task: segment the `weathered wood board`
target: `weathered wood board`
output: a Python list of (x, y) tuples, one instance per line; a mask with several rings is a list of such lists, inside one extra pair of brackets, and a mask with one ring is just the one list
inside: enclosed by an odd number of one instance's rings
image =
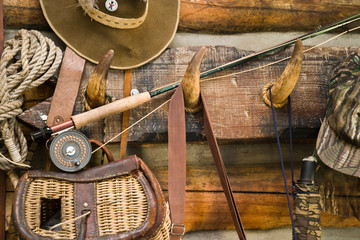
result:
[(0, 211), (0, 239), (4, 239), (5, 237), (5, 233), (6, 225), (5, 227), (6, 219), (6, 191), (5, 186), (6, 172), (2, 171), (0, 171), (0, 204), (1, 202)]
[(296, 31), (310, 31), (314, 30), (319, 26), (329, 24), (358, 13), (360, 8), (359, 2), (355, 1), (335, 1), (331, 0), (323, 1), (301, 1), (303, 0), (287, 1), (283, 0), (279, 1), (267, 1), (255, 0), (245, 1), (223, 0), (208, 1), (204, 0), (190, 1), (181, 1), (180, 30), (191, 31), (207, 31), (221, 33), (247, 32), (258, 31), (287, 31), (296, 29)]
[[(254, 71), (209, 81), (201, 83), (202, 91), (206, 98), (216, 137), (221, 140), (251, 140), (262, 141), (275, 138), (275, 134), (270, 107), (265, 105), (261, 97), (262, 88), (268, 83), (275, 81), (279, 77), (288, 62), (285, 61), (274, 65)], [(294, 137), (299, 139), (310, 138), (315, 138), (326, 108), (327, 83), (334, 67), (338, 64), (352, 51), (357, 51), (357, 48), (344, 48), (332, 47), (330, 48), (319, 48), (304, 54), (303, 64), (298, 82), (292, 94), (292, 113)], [(132, 87), (137, 89), (141, 92), (146, 91), (174, 82), (181, 80), (189, 61), (199, 47), (168, 48), (160, 57), (142, 67), (133, 70)], [(167, 142), (167, 116), (168, 106), (166, 105), (138, 124), (130, 130), (129, 142)], [(239, 58), (250, 53), (233, 47), (217, 46), (209, 46), (203, 61), (202, 71), (208, 70)], [(269, 56), (265, 56), (220, 72), (209, 77), (231, 74), (265, 65), (291, 55), (292, 47)], [(130, 123), (134, 123), (171, 97), (171, 91), (154, 98), (149, 102), (131, 110)], [(189, 141), (204, 140), (202, 124), (202, 114), (187, 114), (187, 137)], [(110, 70), (107, 83), (107, 93), (117, 99), (122, 99), (124, 72), (117, 70)], [(105, 130), (106, 140), (116, 136), (121, 130), (121, 113), (108, 118)], [(288, 132), (287, 107), (275, 110), (281, 138), (287, 137)], [(81, 89), (85, 86), (90, 75), (94, 69), (95, 64), (87, 63), (82, 79), (74, 114), (80, 113), (82, 109)], [(89, 124), (83, 130), (88, 136), (103, 140), (104, 122)], [(45, 102), (38, 110), (28, 112), (31, 118), (45, 114), (49, 107), (49, 102)], [(36, 127), (43, 126), (44, 121), (40, 120)], [(119, 141), (120, 137), (116, 137), (114, 141)], [(20, 118), (26, 117), (20, 114)]]
[[(233, 223), (228, 208), (225, 196), (222, 192), (187, 192), (185, 198), (186, 203), (185, 218), (185, 223), (187, 232), (201, 230), (233, 229)], [(257, 194), (241, 193), (235, 193), (236, 202), (238, 206), (242, 206), (240, 212), (245, 229), (267, 229), (285, 226), (291, 225), (286, 203), (284, 199), (286, 195), (278, 195), (262, 193)], [(321, 214), (322, 227), (360, 227), (354, 218), (342, 217), (325, 213)], [(13, 226), (9, 226), (8, 239), (17, 239), (15, 233)], [(8, 192), (8, 200), (11, 201), (13, 194)]]
[[(262, 88), (268, 83), (276, 80), (282, 72), (287, 61), (254, 71), (201, 83), (202, 91), (206, 98), (216, 137), (221, 140), (253, 140), (262, 141), (275, 138), (271, 109), (263, 102), (261, 95)], [(298, 82), (292, 94), (292, 119), (294, 138), (315, 138), (326, 109), (327, 82), (331, 75), (332, 69), (344, 59), (354, 48), (320, 48), (304, 54), (303, 64)], [(166, 84), (181, 80), (189, 61), (198, 48), (194, 47), (170, 48), (158, 58), (142, 67), (133, 70), (132, 87), (137, 89), (141, 92), (148, 91)], [(168, 106), (164, 106), (131, 129), (130, 128), (129, 141), (134, 142), (150, 142), (167, 141), (167, 116)], [(229, 62), (249, 53), (232, 47), (218, 46), (209, 46), (203, 61), (202, 72)], [(291, 55), (292, 48), (219, 72), (216, 76), (225, 75), (258, 67)], [(171, 97), (171, 93), (165, 93), (138, 107), (131, 110), (130, 123), (134, 123)], [(189, 141), (203, 140), (202, 115), (198, 114), (186, 114), (187, 136)], [(107, 92), (118, 99), (122, 97), (122, 86), (124, 75), (122, 71), (111, 70), (108, 75)], [(276, 110), (277, 123), (281, 137), (288, 137), (287, 107)], [(120, 115), (115, 115), (109, 118), (105, 130), (107, 139), (114, 137), (120, 130)], [(83, 129), (91, 137), (102, 139), (103, 124), (94, 123)], [(87, 64), (82, 80), (81, 87), (85, 85), (94, 67), (92, 64)], [(75, 113), (81, 112), (81, 98), (78, 97), (75, 109)], [(120, 140), (116, 137), (115, 142)]]
[[(179, 30), (184, 31), (203, 31), (221, 33), (228, 33), (258, 31), (311, 31), (316, 29), (320, 25), (324, 26), (358, 13), (360, 8), (360, 1), (352, 0), (345, 1), (329, 0), (323, 1), (319, 0), (305, 1), (300, 0), (292, 1), (263, 1), (257, 0), (245, 1), (223, 0), (208, 1), (204, 0), (181, 0), (180, 11)], [(4, 22), (6, 28), (20, 28), (48, 30), (49, 28), (42, 14), (38, 0), (4, 0)]]
[[(271, 144), (267, 143), (239, 144), (222, 144), (220, 148), (242, 219), (246, 229), (267, 229), (290, 225), (290, 221), (279, 159), (275, 143)], [(187, 145), (187, 174), (185, 223), (187, 231), (218, 229), (232, 229), (233, 225), (226, 201), (209, 148), (205, 143), (193, 143)], [(156, 175), (163, 190), (167, 195), (167, 144), (146, 144), (139, 146), (132, 144), (128, 150), (128, 154), (136, 154), (143, 159)], [(321, 219), (323, 227), (360, 227), (360, 223), (353, 217), (346, 217), (323, 213)], [(295, 180), (299, 179), (300, 161), (304, 156), (311, 154), (314, 147), (313, 143), (294, 144)], [(289, 163), (289, 144), (282, 144), (283, 155), (285, 160), (287, 183), (290, 191), (291, 182)], [(8, 195), (7, 221), (9, 226), (10, 221), (11, 199), (13, 188), (8, 182), (7, 187)], [(347, 190), (340, 185), (333, 197), (340, 200)], [(109, 147), (116, 159), (119, 154), (119, 148), (118, 143), (113, 143)], [(35, 152), (35, 160), (39, 161), (47, 157), (42, 150)], [(353, 191), (350, 197), (356, 201), (360, 197), (359, 192)], [(36, 167), (40, 168), (39, 163)], [(92, 160), (91, 164), (95, 164)]]

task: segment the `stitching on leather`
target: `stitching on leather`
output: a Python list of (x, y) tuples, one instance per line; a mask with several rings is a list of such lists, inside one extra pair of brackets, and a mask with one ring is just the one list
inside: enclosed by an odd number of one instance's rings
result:
[(72, 182), (78, 182), (93, 181), (102, 180), (112, 178), (118, 176), (124, 175), (128, 175), (130, 173), (128, 172), (120, 172), (122, 173), (117, 173), (110, 175), (105, 176), (107, 177), (101, 176), (103, 177), (89, 178), (83, 178), (76, 180), (72, 179), (74, 178), (62, 177), (58, 177), (51, 175), (42, 175), (41, 173), (39, 174), (32, 174), (30, 178), (48, 178), (60, 180), (66, 180)]

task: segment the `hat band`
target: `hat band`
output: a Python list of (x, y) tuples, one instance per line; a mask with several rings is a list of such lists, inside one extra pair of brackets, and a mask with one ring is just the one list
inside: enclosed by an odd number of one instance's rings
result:
[(121, 18), (112, 16), (102, 12), (97, 9), (93, 6), (90, 8), (83, 3), (85, 1), (78, 0), (81, 6), (87, 15), (92, 19), (102, 24), (113, 28), (124, 29), (130, 29), (135, 28), (141, 25), (144, 21), (148, 13), (148, 4), (149, 0), (146, 0), (146, 4), (144, 13), (141, 17), (137, 18)]

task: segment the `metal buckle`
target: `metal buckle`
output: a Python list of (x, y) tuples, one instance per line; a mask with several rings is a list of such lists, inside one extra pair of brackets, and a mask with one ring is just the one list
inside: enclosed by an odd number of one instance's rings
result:
[[(170, 231), (170, 234), (174, 236), (183, 236), (185, 233), (185, 225), (183, 224), (176, 224), (172, 223)], [(174, 226), (183, 227), (183, 231), (180, 233), (174, 233)]]

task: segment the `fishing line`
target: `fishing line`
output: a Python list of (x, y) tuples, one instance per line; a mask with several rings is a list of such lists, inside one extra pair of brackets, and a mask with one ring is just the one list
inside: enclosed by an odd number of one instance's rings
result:
[[(295, 240), (297, 240), (297, 237), (295, 229), (295, 225), (289, 195), (288, 185), (287, 184), (285, 170), (283, 158), (280, 141), (279, 134), (276, 121), (275, 112), (272, 97), (271, 91), (272, 85), (269, 89), (269, 96), (271, 104), (272, 115), (273, 119), (274, 127), (276, 135), (277, 142), (280, 160), (283, 178), (286, 194), (289, 212), (290, 217), (292, 225), (293, 236)], [(292, 195), (295, 187), (295, 183), (293, 179), (294, 175), (293, 174), (293, 166), (292, 149), (291, 118), (291, 99), (289, 95), (288, 99), (289, 107), (288, 115), (289, 113), (289, 121), (290, 141), (290, 153), (291, 167), (292, 187)]]
[(122, 134), (130, 129), (145, 119), (155, 112), (161, 108), (169, 102), (170, 102), (170, 99), (167, 100), (159, 106), (150, 112), (134, 123), (127, 128), (122, 131), (118, 134), (106, 142), (105, 143), (94, 150), (93, 149), (92, 154), (94, 153), (103, 147), (108, 144), (116, 138), (120, 136)]
[[(259, 52), (255, 52), (251, 54), (218, 67), (205, 71), (200, 74), (200, 78), (208, 76), (213, 73), (223, 70), (229, 67), (234, 66), (247, 60), (257, 56), (262, 56), (275, 50), (282, 49), (280, 48), (288, 46), (293, 43), (298, 39), (305, 40), (315, 37), (328, 32), (337, 28), (342, 27), (346, 25), (354, 22), (360, 20), (360, 17), (346, 21), (346, 20), (351, 18), (351, 17), (344, 20), (339, 23), (335, 23), (322, 30), (303, 35), (295, 39), (286, 42), (265, 50)], [(213, 80), (230, 76), (257, 70), (286, 60), (291, 57), (287, 57), (279, 60), (275, 62), (254, 68), (231, 74), (200, 80), (202, 82)], [(356, 27), (345, 31), (323, 42), (304, 51), (307, 52), (339, 37), (345, 34), (356, 30), (360, 27)], [(181, 81), (175, 81), (177, 82), (170, 83), (158, 88), (152, 90), (151, 93), (155, 93), (153, 94), (156, 95), (164, 89), (167, 88), (174, 89)], [(360, 15), (358, 14), (352, 17)]]
[[(204, 82), (218, 79), (228, 77), (233, 76), (244, 73), (250, 72), (264, 68), (282, 62), (291, 58), (291, 56), (284, 58), (258, 67), (241, 71), (225, 75), (215, 77), (211, 78), (208, 78), (200, 80), (200, 82)], [(331, 38), (305, 50), (302, 52), (304, 53), (308, 52), (325, 44), (341, 36), (345, 35), (345, 34), (356, 30), (360, 28), (360, 26), (359, 26), (343, 32), (335, 36), (331, 37)]]
[[(205, 82), (222, 78), (238, 75), (244, 73), (250, 72), (264, 68), (287, 60), (291, 58), (291, 56), (284, 58), (273, 62), (268, 64), (263, 65), (255, 68), (245, 70), (238, 72), (211, 78), (208, 78), (200, 80), (200, 82)], [(115, 139), (125, 132), (132, 128), (158, 110), (170, 101), (170, 99), (168, 99), (162, 104), (158, 107), (153, 110), (124, 130), (109, 140), (101, 146), (91, 152), (94, 153), (100, 149), (104, 146), (108, 144)], [(334, 36), (318, 44), (303, 51), (303, 53), (304, 53), (308, 52), (325, 44), (337, 38), (355, 30), (360, 29), (360, 26), (358, 26)], [(181, 82), (182, 81), (178, 81), (163, 86), (159, 88), (155, 89), (150, 92), (153, 92), (159, 90), (163, 88), (172, 86)], [(352, 21), (359, 20), (360, 18), (356, 19)], [(334, 29), (333, 27), (331, 30)]]

